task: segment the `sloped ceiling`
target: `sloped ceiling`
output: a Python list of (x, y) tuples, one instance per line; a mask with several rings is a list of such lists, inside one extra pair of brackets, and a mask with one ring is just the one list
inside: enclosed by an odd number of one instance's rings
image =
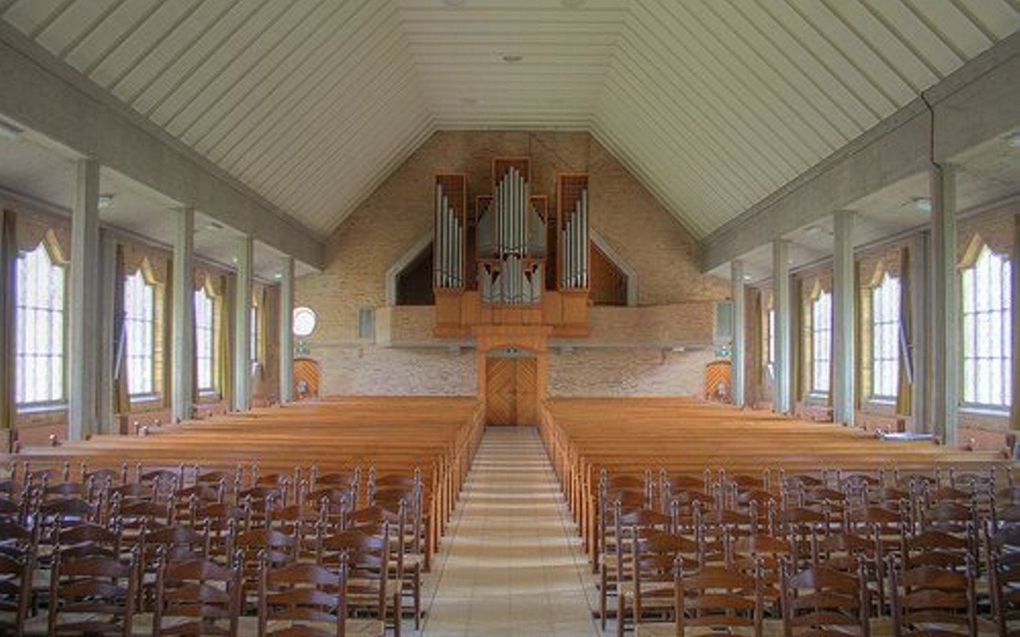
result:
[(435, 130), (454, 128), (559, 128), (589, 130), (638, 175), (697, 237), (705, 236), (886, 117), (963, 64), (1020, 27), (1019, 0), (28, 0), (0, 0), (1, 18), (320, 235), (326, 236), (389, 172)]

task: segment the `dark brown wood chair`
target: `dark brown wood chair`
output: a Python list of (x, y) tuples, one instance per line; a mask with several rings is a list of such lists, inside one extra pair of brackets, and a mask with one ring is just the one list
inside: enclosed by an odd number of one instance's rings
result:
[(175, 635), (214, 635), (222, 637), (237, 637), (241, 612), (241, 573), (239, 568), (229, 568), (206, 559), (189, 560), (180, 562), (162, 557), (157, 568), (156, 591), (152, 620), (152, 635), (156, 637)]

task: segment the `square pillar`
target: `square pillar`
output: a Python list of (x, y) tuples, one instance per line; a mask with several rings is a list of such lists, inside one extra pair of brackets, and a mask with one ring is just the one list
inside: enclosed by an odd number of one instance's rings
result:
[(294, 295), (294, 261), (293, 257), (287, 257), (284, 262), (281, 274), (280, 287), (279, 338), (279, 349), (280, 371), (279, 378), (281, 403), (291, 402), (293, 398), (293, 323)]
[(171, 422), (179, 422), (193, 418), (195, 363), (194, 338), (194, 285), (193, 262), (194, 212), (191, 207), (177, 210), (173, 254), (173, 280), (172, 358), (172, 381)]
[(732, 401), (734, 405), (741, 407), (745, 406), (746, 385), (745, 378), (745, 356), (746, 348), (744, 324), (745, 308), (744, 266), (742, 261), (738, 259), (731, 262), (731, 276), (732, 338), (731, 367)]
[(99, 379), (101, 375), (100, 334), (100, 309), (101, 295), (97, 294), (96, 283), (100, 278), (100, 247), (98, 203), (100, 182), (99, 163), (93, 159), (83, 159), (77, 163), (76, 191), (71, 223), (71, 247), (69, 281), (68, 346), (68, 439), (78, 440), (95, 431), (99, 420)]
[(789, 243), (781, 239), (773, 242), (773, 283), (775, 322), (775, 335), (774, 339), (776, 351), (774, 357), (775, 375), (773, 404), (776, 411), (780, 413), (791, 413), (791, 370), (792, 359), (791, 322), (791, 296), (789, 257)]
[(234, 379), (235, 385), (233, 409), (237, 411), (245, 411), (251, 408), (251, 397), (252, 355), (250, 351), (252, 294), (253, 238), (247, 235), (240, 240), (238, 247), (235, 308)]
[(932, 433), (928, 395), (929, 380), (926, 371), (928, 367), (928, 354), (930, 347), (930, 314), (926, 309), (930, 307), (929, 262), (928, 233), (919, 233), (909, 245), (910, 308), (912, 341), (912, 347), (910, 352), (912, 392), (910, 431), (918, 433)]
[(833, 299), (833, 381), (832, 385), (834, 422), (853, 425), (855, 417), (855, 346), (855, 308), (854, 245), (853, 241), (854, 213), (848, 210), (835, 213)]
[(97, 432), (105, 434), (119, 434), (119, 423), (115, 422), (114, 394), (115, 334), (116, 318), (114, 314), (117, 280), (117, 239), (107, 230), (100, 230), (101, 270), (101, 279), (99, 287), (101, 298), (101, 323), (99, 332), (100, 350), (100, 371), (98, 391), (98, 421)]
[(932, 273), (931, 344), (932, 385), (930, 394), (932, 398), (931, 416), (933, 432), (942, 439), (946, 446), (955, 447), (957, 442), (957, 421), (959, 394), (958, 365), (959, 339), (959, 279), (956, 266), (957, 247), (956, 192), (956, 171), (954, 165), (933, 165), (930, 172), (930, 185), (932, 216), (931, 227)]

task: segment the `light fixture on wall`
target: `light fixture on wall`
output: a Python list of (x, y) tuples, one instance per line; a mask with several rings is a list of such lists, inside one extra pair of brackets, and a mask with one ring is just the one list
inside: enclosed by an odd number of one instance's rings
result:
[(1009, 147), (1014, 148), (1020, 148), (1020, 131), (1012, 133), (1006, 137), (1006, 142)]
[(932, 207), (931, 200), (926, 197), (916, 197), (912, 199), (912, 203), (915, 209), (921, 212), (927, 213), (931, 213)]
[(97, 207), (100, 209), (106, 209), (112, 206), (114, 198), (114, 194), (99, 194), (97, 202)]
[(18, 140), (23, 131), (18, 127), (6, 121), (0, 120), (0, 140), (5, 141), (14, 141)]

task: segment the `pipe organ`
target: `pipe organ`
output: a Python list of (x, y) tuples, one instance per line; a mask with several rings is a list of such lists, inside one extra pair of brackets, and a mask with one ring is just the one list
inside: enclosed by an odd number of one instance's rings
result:
[(547, 229), (544, 205), (540, 209), (541, 199), (531, 196), (527, 163), (522, 167), (509, 162), (501, 164), (497, 161), (494, 167), (494, 194), (490, 197), (479, 198), (476, 207), (476, 249), (478, 273), (478, 285), (483, 303), (507, 305), (539, 304), (545, 284), (545, 266)]
[(590, 250), (588, 226), (588, 179), (586, 174), (558, 174), (555, 210), (549, 206), (549, 197), (535, 193), (529, 157), (496, 158), (492, 161), (490, 194), (475, 196), (474, 215), (467, 214), (467, 178), (461, 174), (440, 174), (435, 176), (434, 207), (435, 212), (434, 273), (438, 336), (464, 336), (476, 326), (518, 325), (550, 328), (558, 336), (586, 336)]
[(560, 289), (588, 289), (590, 249), (588, 229), (588, 192), (586, 175), (562, 175), (559, 180), (557, 199), (559, 213), (557, 216), (560, 223), (559, 236), (559, 279), (558, 284)]
[(466, 177), (462, 175), (438, 175), (435, 181), (435, 227), (434, 250), (434, 288), (439, 289), (459, 289), (464, 288), (466, 220)]

